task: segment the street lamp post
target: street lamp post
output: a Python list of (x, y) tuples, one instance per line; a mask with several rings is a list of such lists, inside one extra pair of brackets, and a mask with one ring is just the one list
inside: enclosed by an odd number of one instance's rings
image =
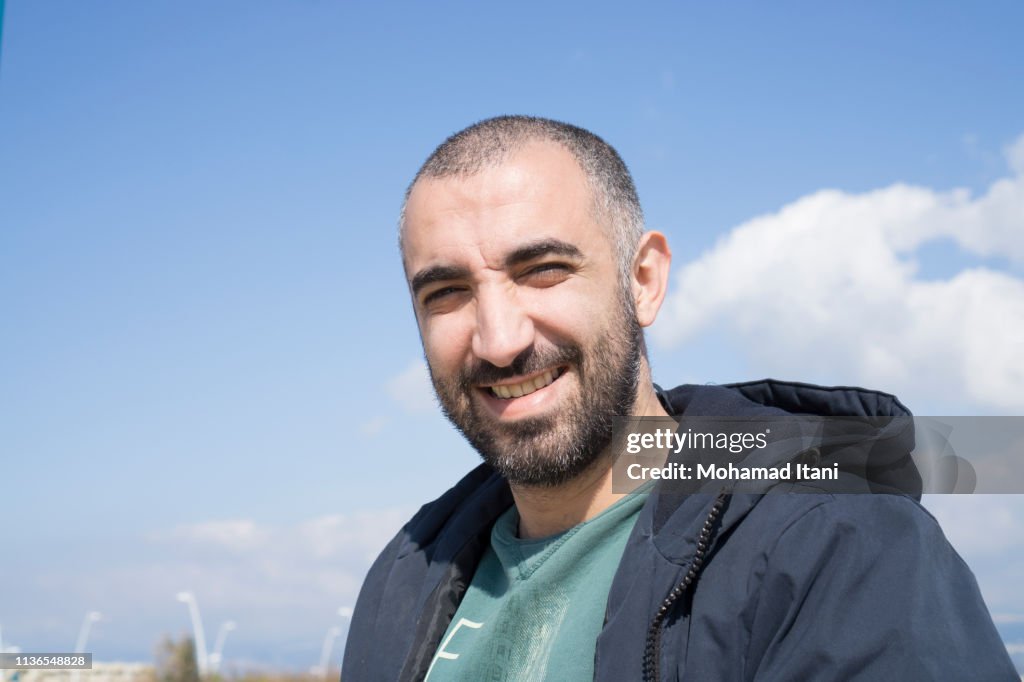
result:
[(220, 625), (216, 639), (213, 653), (210, 654), (209, 661), (210, 669), (215, 672), (219, 670), (220, 664), (222, 661), (222, 653), (226, 638), (228, 633), (236, 628), (236, 622), (229, 620), (224, 622)]
[[(86, 613), (79, 631), (74, 651), (76, 653), (84, 653), (85, 651), (92, 624), (98, 621), (102, 618), (102, 614), (97, 611), (91, 611)], [(75, 668), (71, 675), (71, 682), (79, 682), (81, 671)]]
[(322, 648), (320, 662), (319, 666), (314, 669), (314, 674), (326, 677), (329, 672), (329, 662), (331, 649), (335, 638), (340, 634), (341, 630), (338, 626), (331, 626), (326, 633)]
[(207, 655), (204, 632), (197, 602), (194, 594), (188, 591), (181, 591), (176, 595), (177, 600), (184, 603), (188, 606), (192, 623), (195, 640), (196, 655), (198, 671), (200, 675), (204, 675), (207, 671)]
[(97, 611), (90, 611), (85, 616), (81, 625), (75, 647), (75, 653), (84, 653), (91, 627), (93, 623), (98, 621), (102, 618), (102, 614)]
[(343, 619), (350, 620), (353, 614), (353, 608), (349, 606), (341, 606), (338, 610), (338, 615)]

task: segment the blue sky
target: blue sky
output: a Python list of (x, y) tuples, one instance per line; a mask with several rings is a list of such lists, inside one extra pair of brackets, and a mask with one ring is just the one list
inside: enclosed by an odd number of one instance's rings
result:
[[(353, 598), (371, 557), (402, 519), (476, 463), (476, 457), (438, 415), (424, 384), (419, 344), (395, 245), (395, 222), (404, 186), (430, 150), (448, 134), (482, 117), (523, 112), (563, 119), (592, 129), (616, 146), (634, 173), (650, 227), (665, 231), (675, 252), (673, 290), (652, 336), (654, 374), (661, 383), (721, 382), (771, 376), (894, 390), (919, 414), (1022, 414), (1024, 389), (1024, 51), (1018, 38), (1024, 10), (1019, 3), (868, 3), (833, 8), (810, 2), (711, 6), (704, 3), (566, 3), (484, 7), (477, 3), (201, 2), (93, 3), (6, 1), (0, 66), (0, 511), (0, 625), (5, 640), (36, 650), (70, 648), (86, 610), (104, 612), (90, 640), (97, 658), (148, 659), (158, 635), (189, 629), (177, 590), (194, 590), (211, 634), (222, 619), (237, 620), (224, 659), (302, 668), (316, 663), (323, 634)], [(1024, 574), (1024, 503), (1005, 497), (935, 501), (935, 511), (974, 570), (1009, 642), (1024, 642), (1024, 596), (1008, 576)]]

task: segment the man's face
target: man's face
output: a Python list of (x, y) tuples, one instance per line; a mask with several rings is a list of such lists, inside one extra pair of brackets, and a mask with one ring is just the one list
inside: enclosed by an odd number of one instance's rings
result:
[(620, 285), (614, 250), (604, 228), (595, 219), (590, 189), (573, 156), (554, 144), (531, 144), (500, 165), (470, 176), (419, 180), (410, 195), (405, 212), (405, 266), (432, 381), (446, 415), (486, 460), (516, 485), (553, 486), (576, 477), (600, 456), (611, 437), (612, 416), (630, 413), (635, 403), (643, 337), (627, 289)]

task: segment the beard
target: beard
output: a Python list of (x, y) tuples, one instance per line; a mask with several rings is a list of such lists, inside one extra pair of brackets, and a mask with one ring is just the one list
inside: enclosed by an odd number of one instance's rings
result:
[[(615, 318), (588, 348), (575, 343), (563, 343), (541, 349), (531, 345), (506, 368), (481, 361), (451, 377), (441, 377), (430, 368), (431, 378), (444, 414), (480, 454), (483, 460), (516, 486), (553, 487), (574, 479), (601, 458), (612, 438), (614, 417), (629, 415), (636, 401), (642, 359), (645, 353), (642, 329), (636, 319), (631, 300), (620, 302)], [(574, 368), (577, 378), (577, 389), (550, 414), (502, 423), (493, 418), (474, 396), (479, 386), (556, 367)]]

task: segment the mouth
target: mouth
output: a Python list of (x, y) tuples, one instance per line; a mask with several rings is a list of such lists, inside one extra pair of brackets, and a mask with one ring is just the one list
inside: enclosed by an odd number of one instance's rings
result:
[(514, 383), (504, 383), (481, 387), (493, 397), (503, 400), (509, 400), (526, 396), (542, 389), (554, 383), (565, 371), (565, 367), (558, 367), (541, 372)]

